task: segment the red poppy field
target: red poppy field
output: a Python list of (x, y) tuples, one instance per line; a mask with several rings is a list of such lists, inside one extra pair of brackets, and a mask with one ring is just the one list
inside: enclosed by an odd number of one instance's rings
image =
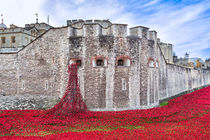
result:
[(47, 111), (37, 110), (27, 110), (23, 111), (17, 110), (10, 110), (0, 111), (0, 139), (59, 139), (57, 140), (66, 139), (137, 139), (203, 139), (210, 139), (210, 127), (209, 123), (210, 117), (209, 113), (210, 107), (210, 86), (207, 87), (168, 101), (168, 105), (164, 106), (145, 110), (140, 110), (109, 112), (94, 112), (88, 111), (83, 113), (79, 113), (70, 117), (57, 117), (51, 116), (45, 117), (41, 117)]

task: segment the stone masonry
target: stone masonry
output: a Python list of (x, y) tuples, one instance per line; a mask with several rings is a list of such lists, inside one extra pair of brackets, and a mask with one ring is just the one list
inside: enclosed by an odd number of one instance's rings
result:
[(168, 64), (165, 59), (158, 43), (156, 31), (149, 31), (149, 28), (141, 26), (134, 27), (129, 29), (129, 36), (127, 33), (127, 24), (114, 24), (106, 20), (90, 20), (86, 21), (80, 20), (69, 20), (67, 26), (58, 28), (52, 28), (17, 53), (0, 54), (0, 109), (45, 109), (53, 106), (64, 94), (67, 82), (67, 66), (71, 63), (81, 63), (78, 69), (79, 81), (80, 88), (83, 99), (87, 105), (88, 109), (97, 111), (114, 110), (143, 109), (158, 106), (160, 100), (173, 96), (181, 92), (205, 85), (210, 84), (210, 71), (206, 70), (197, 70), (190, 68), (182, 67), (172, 64)]

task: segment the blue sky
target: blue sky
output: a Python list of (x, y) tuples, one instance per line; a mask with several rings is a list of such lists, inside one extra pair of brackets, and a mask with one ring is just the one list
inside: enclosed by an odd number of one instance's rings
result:
[(66, 25), (66, 20), (71, 19), (108, 19), (115, 23), (125, 23), (129, 25), (129, 27), (140, 25), (146, 26), (150, 28), (150, 30), (156, 30), (161, 41), (168, 43), (172, 43), (174, 46), (174, 50), (179, 57), (182, 57), (187, 51), (190, 55), (190, 57), (200, 57), (204, 59), (210, 58), (210, 0), (0, 0), (0, 13), (4, 14), (5, 23), (8, 25), (12, 23), (20, 26), (24, 26), (24, 23), (30, 23), (35, 22), (35, 13), (39, 13), (39, 21), (46, 21), (49, 14), (50, 16), (50, 23), (54, 26), (59, 26)]

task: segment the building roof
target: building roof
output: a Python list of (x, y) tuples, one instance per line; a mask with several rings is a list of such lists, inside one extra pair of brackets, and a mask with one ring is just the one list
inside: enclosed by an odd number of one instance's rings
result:
[(8, 27), (3, 23), (0, 24), (0, 29), (3, 29)]
[(24, 27), (24, 29), (26, 29), (28, 31), (36, 27)]

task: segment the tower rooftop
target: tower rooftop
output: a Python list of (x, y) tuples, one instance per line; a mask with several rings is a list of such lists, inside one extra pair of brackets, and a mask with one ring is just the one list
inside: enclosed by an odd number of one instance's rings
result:
[(8, 27), (3, 23), (0, 24), (0, 29), (4, 29)]

